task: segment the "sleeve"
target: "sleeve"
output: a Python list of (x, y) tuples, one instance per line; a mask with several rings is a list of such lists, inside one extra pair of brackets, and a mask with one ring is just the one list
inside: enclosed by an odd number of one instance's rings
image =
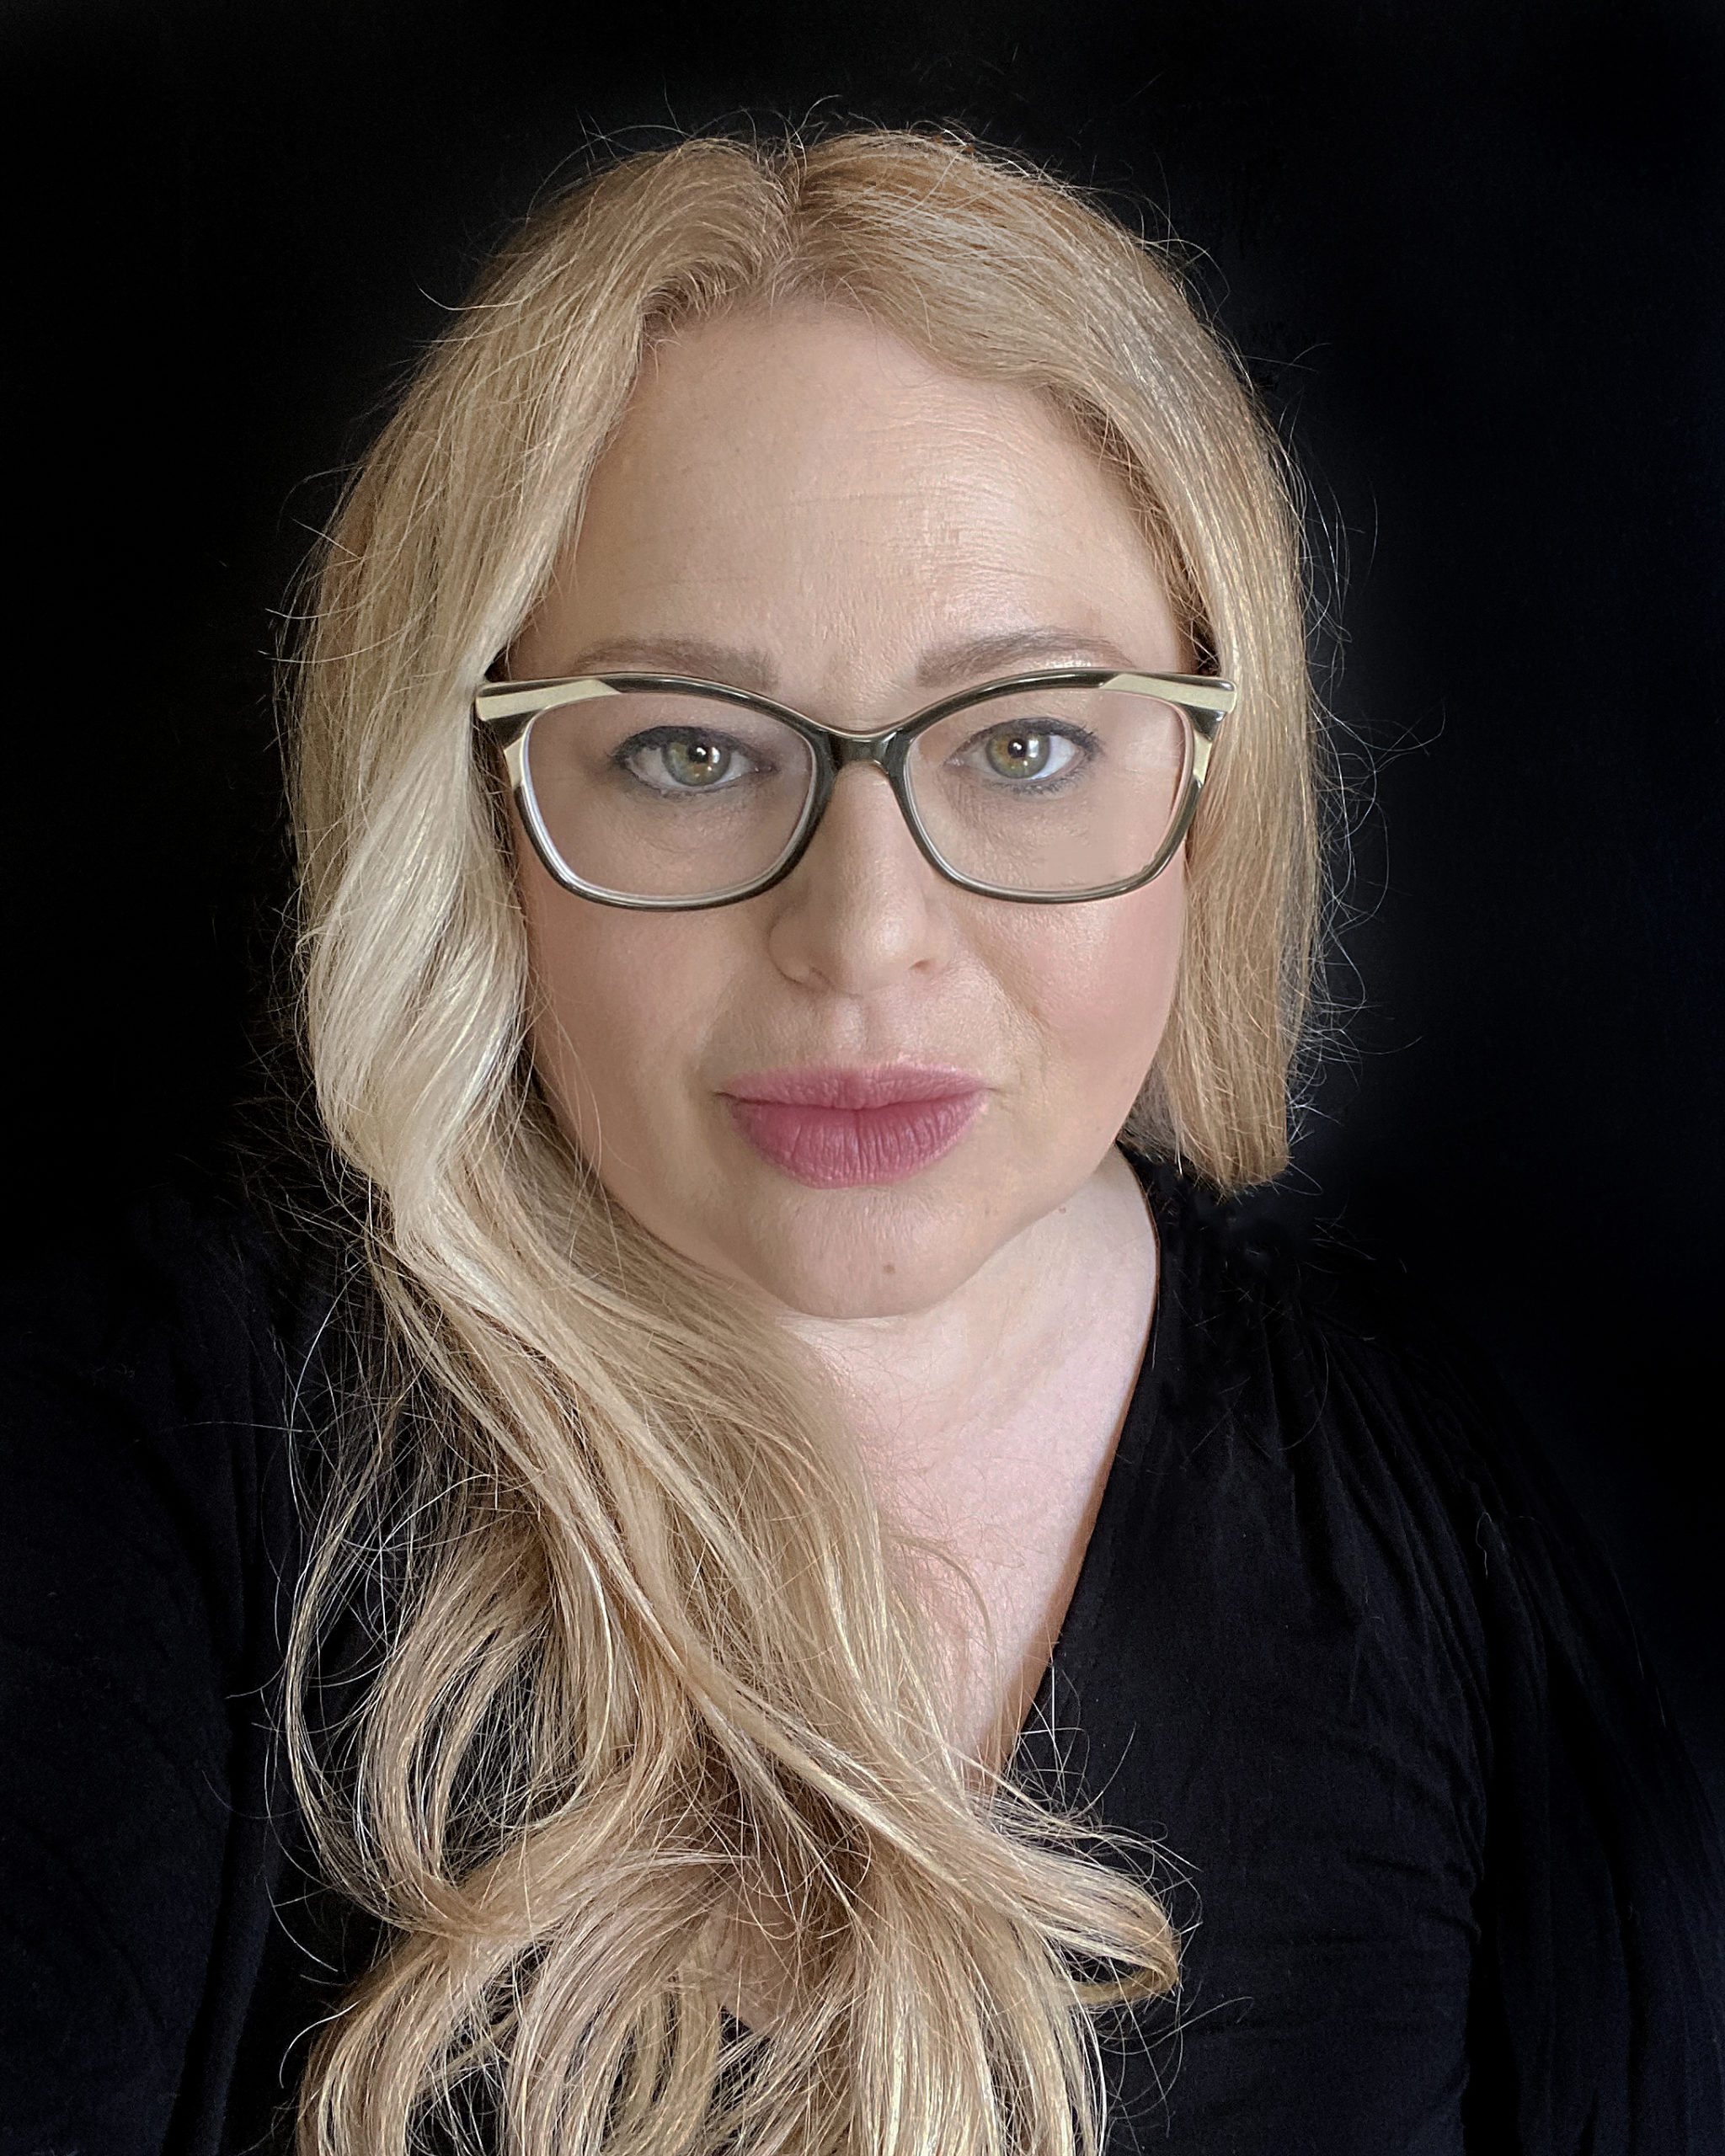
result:
[(266, 1911), (262, 1692), (275, 1652), (265, 1513), (288, 1502), (285, 1488), (269, 1489), (270, 1430), (282, 1420), (256, 1348), (255, 1298), (238, 1256), (178, 1208), (160, 1206), (106, 1243), (99, 1262), (43, 1262), (9, 1297), (0, 1343), (0, 2108), (3, 2156), (121, 2156), (215, 2147), (222, 2100), (208, 2072), (243, 2003), (248, 1905)]
[(1467, 1349), (1424, 1336), (1408, 1364), (1427, 1426), (1447, 1459), (1458, 1537), (1471, 1563), (1485, 1635), (1490, 1739), (1480, 1940), (1469, 2022), (1468, 2150), (1481, 2156), (1725, 2156), (1725, 1878), (1717, 1823), (1643, 1657), (1615, 1577), (1489, 1372)]

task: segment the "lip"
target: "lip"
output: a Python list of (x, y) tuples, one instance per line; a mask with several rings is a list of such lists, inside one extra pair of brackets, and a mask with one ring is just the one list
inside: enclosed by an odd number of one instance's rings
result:
[(897, 1064), (876, 1066), (796, 1066), (745, 1074), (720, 1088), (740, 1135), (769, 1163), (809, 1187), (835, 1188), (892, 1184), (921, 1172), (956, 1147), (983, 1104), (986, 1089), (977, 1075), (957, 1068)]

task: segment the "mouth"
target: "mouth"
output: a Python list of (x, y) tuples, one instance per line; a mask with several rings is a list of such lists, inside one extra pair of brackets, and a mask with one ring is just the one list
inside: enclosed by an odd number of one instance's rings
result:
[(737, 1130), (764, 1160), (810, 1188), (836, 1188), (893, 1184), (922, 1171), (958, 1145), (982, 1105), (987, 1089), (975, 1075), (953, 1067), (895, 1065), (870, 1068), (802, 1066), (746, 1074), (722, 1088)]

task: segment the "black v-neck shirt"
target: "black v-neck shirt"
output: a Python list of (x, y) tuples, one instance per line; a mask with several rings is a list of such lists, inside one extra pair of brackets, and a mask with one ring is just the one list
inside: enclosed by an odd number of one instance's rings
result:
[[(1264, 1246), (1170, 1171), (1142, 1165), (1162, 1255), (1151, 1338), (1055, 1658), (1021, 1739), (1013, 1771), (1140, 1840), (1183, 1936), (1182, 1991), (1109, 2036), (1110, 2156), (1141, 2148), (1213, 2156), (1717, 2156), (1725, 2150), (1725, 1897), (1714, 1831), (1601, 1563), (1534, 1465), (1488, 1380), (1367, 1263), (1335, 1252), (1300, 1261)], [(318, 1424), (333, 1253), (269, 1238), (241, 1208), (166, 1196), (76, 1257), (38, 1259), (10, 1300), (0, 1379), (0, 2156), (232, 2156), (280, 2138), (309, 2031), (365, 1962), (369, 1935), (315, 1879), (273, 1737), (282, 1640), (301, 1556), (298, 1436)]]

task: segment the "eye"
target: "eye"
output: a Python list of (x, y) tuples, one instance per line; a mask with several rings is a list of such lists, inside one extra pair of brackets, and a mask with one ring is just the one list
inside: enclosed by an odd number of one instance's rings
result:
[(1084, 745), (1065, 729), (1033, 722), (1001, 727), (980, 738), (975, 748), (990, 776), (1007, 782), (1049, 782), (1069, 775), (1084, 755)]
[(692, 737), (665, 743), (658, 752), (666, 775), (680, 786), (705, 787), (723, 782), (735, 759), (734, 751), (719, 741)]
[(661, 793), (712, 792), (732, 784), (761, 769), (740, 743), (724, 734), (698, 729), (660, 728), (630, 739), (613, 752), (613, 760), (650, 788)]

